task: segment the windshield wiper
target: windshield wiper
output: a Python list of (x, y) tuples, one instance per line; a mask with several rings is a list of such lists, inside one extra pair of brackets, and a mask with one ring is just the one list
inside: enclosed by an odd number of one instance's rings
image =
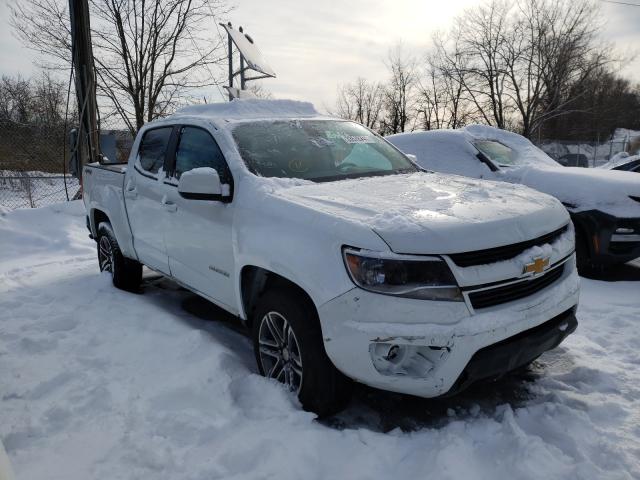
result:
[(476, 156), (481, 162), (487, 165), (489, 169), (493, 172), (498, 171), (498, 167), (496, 167), (493, 163), (483, 152), (479, 151), (477, 155)]

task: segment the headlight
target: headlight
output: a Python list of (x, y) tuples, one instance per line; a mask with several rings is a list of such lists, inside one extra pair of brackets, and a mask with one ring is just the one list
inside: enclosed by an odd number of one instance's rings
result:
[(411, 256), (409, 260), (398, 256), (380, 254), (370, 251), (363, 251), (351, 248), (343, 248), (343, 255), (346, 267), (353, 282), (359, 287), (376, 293), (416, 299), (448, 301), (464, 301), (451, 271), (444, 261), (436, 257), (425, 257)]

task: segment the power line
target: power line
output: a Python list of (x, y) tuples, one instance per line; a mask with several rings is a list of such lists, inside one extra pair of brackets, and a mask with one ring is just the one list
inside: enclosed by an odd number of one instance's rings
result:
[(640, 4), (626, 2), (614, 0), (599, 0), (602, 2), (616, 4), (628, 6), (631, 6), (640, 7)]

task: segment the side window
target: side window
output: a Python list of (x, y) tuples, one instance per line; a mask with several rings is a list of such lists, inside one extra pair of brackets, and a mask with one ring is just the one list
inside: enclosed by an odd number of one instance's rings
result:
[(183, 127), (181, 131), (179, 140), (176, 151), (175, 162), (175, 174), (176, 178), (180, 178), (181, 174), (195, 168), (204, 167), (210, 167), (215, 169), (219, 175), (222, 183), (231, 183), (230, 173), (224, 157), (219, 147), (216, 142), (208, 132), (200, 128), (192, 127)]
[(138, 153), (138, 159), (140, 164), (143, 169), (151, 173), (157, 173), (163, 165), (166, 152), (173, 127), (165, 127), (149, 130), (145, 133), (141, 141)]

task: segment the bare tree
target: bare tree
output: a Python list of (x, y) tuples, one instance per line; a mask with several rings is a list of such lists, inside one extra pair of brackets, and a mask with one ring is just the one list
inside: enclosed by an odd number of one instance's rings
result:
[(0, 121), (6, 121), (33, 126), (43, 129), (53, 130), (63, 125), (66, 102), (66, 89), (62, 82), (58, 81), (46, 70), (33, 79), (26, 79), (19, 76), (14, 77), (4, 76), (0, 79)]
[[(214, 73), (213, 68), (225, 59), (224, 45), (217, 36), (208, 35), (219, 16), (229, 12), (223, 0), (90, 0), (92, 17), (92, 33), (96, 66), (98, 91), (106, 108), (105, 117), (118, 116), (133, 134), (146, 122), (169, 113), (186, 93), (194, 88), (218, 83), (220, 72)], [(48, 67), (68, 65), (71, 57), (71, 44), (66, 3), (62, 0), (27, 0), (13, 4), (11, 21), (17, 35), (25, 45), (43, 54), (48, 60)]]
[(415, 100), (415, 88), (417, 84), (417, 68), (415, 59), (405, 52), (402, 45), (398, 43), (389, 53), (386, 65), (390, 73), (390, 78), (385, 88), (384, 103), (384, 115), (381, 122), (381, 131), (385, 134), (403, 133), (414, 116)]
[[(465, 92), (460, 72), (463, 65), (457, 64), (457, 69), (450, 69), (437, 49), (426, 56), (424, 72), (419, 78), (418, 97), (418, 106), (416, 123), (424, 130), (461, 127), (473, 119), (472, 111), (465, 99)], [(437, 44), (442, 41), (436, 34), (433, 40)]]
[(31, 85), (30, 81), (25, 79), (20, 76), (12, 77), (4, 75), (0, 81), (0, 120), (21, 123), (28, 123), (31, 119), (31, 110), (32, 98)]
[[(484, 122), (502, 128), (517, 128), (526, 136), (532, 136), (544, 123), (573, 111), (577, 98), (581, 95), (579, 85), (583, 84), (611, 59), (610, 51), (599, 42), (597, 37), (599, 26), (597, 5), (591, 0), (561, 1), (541, 0), (493, 0), (488, 3), (468, 10), (460, 17), (446, 39), (435, 42), (436, 72), (447, 80), (440, 81), (461, 87), (462, 96), (443, 100), (447, 103), (462, 100), (473, 107), (476, 116)], [(432, 110), (434, 85), (430, 85), (428, 99)], [(432, 80), (437, 80), (432, 72)]]
[(492, 0), (491, 2), (466, 11), (456, 22), (453, 32), (455, 40), (455, 50), (449, 55), (450, 69), (461, 82), (466, 94), (486, 123), (492, 124), (500, 128), (505, 128), (509, 107), (505, 93), (506, 65), (509, 59), (505, 57), (508, 22), (511, 5), (505, 0)]
[(336, 115), (348, 119), (354, 120), (374, 130), (378, 129), (383, 106), (384, 96), (384, 89), (382, 85), (376, 82), (370, 82), (363, 78), (359, 77), (353, 83), (349, 83), (338, 87), (338, 94), (336, 102)]

